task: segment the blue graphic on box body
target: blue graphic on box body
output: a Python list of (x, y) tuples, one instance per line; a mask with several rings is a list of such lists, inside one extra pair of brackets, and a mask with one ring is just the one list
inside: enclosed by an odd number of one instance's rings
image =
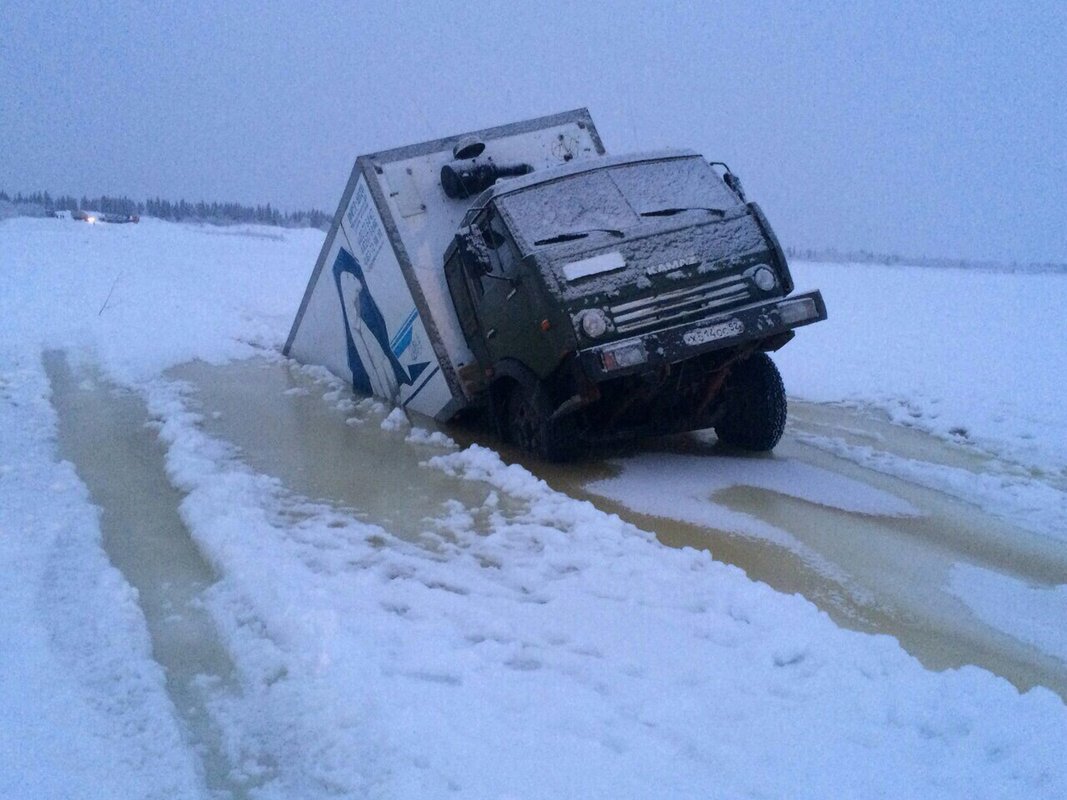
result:
[[(345, 330), (348, 365), (351, 372), (353, 389), (364, 394), (375, 394), (397, 400), (401, 385), (412, 385), (430, 362), (420, 362), (404, 367), (399, 358), (412, 344), (414, 323), (418, 318), (417, 310), (413, 308), (398, 332), (391, 339), (385, 319), (369, 288), (361, 265), (353, 255), (342, 247), (338, 253), (332, 269), (341, 307)], [(351, 287), (351, 313), (345, 296), (347, 287)]]

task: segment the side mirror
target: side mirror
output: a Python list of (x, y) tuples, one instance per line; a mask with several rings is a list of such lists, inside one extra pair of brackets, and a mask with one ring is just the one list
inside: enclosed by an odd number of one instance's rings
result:
[(731, 172), (727, 171), (723, 176), (723, 179), (727, 186), (740, 198), (742, 202), (747, 202), (744, 190), (740, 178)]
[(457, 235), (459, 252), (465, 269), (472, 278), (479, 278), (490, 273), (492, 269), (489, 250), (484, 241), (474, 228), (470, 227), (465, 231)]
[(747, 200), (740, 178), (731, 171), (729, 167), (725, 162), (713, 161), (707, 163), (712, 167), (721, 167), (723, 171), (721, 178), (728, 188), (743, 202), (747, 202)]

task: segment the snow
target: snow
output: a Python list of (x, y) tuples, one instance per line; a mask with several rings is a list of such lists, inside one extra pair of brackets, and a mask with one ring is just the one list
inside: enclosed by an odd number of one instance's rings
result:
[(684, 521), (705, 527), (723, 529), (762, 539), (793, 552), (824, 575), (839, 577), (839, 570), (787, 531), (715, 502), (717, 493), (735, 486), (757, 487), (817, 504), (855, 513), (876, 516), (911, 516), (920, 513), (907, 502), (855, 480), (815, 467), (797, 462), (784, 464), (745, 458), (716, 458), (713, 463), (701, 457), (660, 453), (643, 455), (611, 463), (619, 471), (616, 476), (587, 484), (585, 488), (594, 494), (612, 499), (631, 509), (655, 516)]
[(1048, 482), (1035, 478), (1032, 471), (1016, 463), (993, 462), (987, 465), (988, 473), (978, 474), (970, 469), (906, 458), (880, 451), (868, 446), (850, 444), (840, 439), (801, 435), (801, 440), (826, 451), (887, 474), (908, 479), (914, 483), (949, 493), (1017, 526), (1062, 542), (1067, 541), (1067, 492)]
[(1063, 339), (1067, 273), (1034, 274), (981, 271), (958, 268), (922, 269), (897, 266), (798, 263), (793, 268), (797, 289), (822, 288), (831, 322), (806, 328), (788, 347), (788, 358), (779, 359), (779, 368), (791, 393), (811, 400), (869, 405), (883, 409), (894, 421), (989, 450), (1024, 467), (1063, 478), (1067, 475), (1067, 404), (1062, 402), (1062, 376), (1067, 373), (1067, 351)]
[[(425, 471), (481, 488), (480, 507), (451, 500), (415, 542), (359, 518), (358, 511), (312, 501), (246, 466), (235, 449), (206, 435), (184, 386), (163, 376), (165, 368), (195, 358), (217, 363), (258, 354), (277, 358), (322, 240), (321, 232), (202, 228), (145, 220), (136, 226), (81, 226), (58, 220), (0, 221), (0, 432), (0, 699), (0, 797), (206, 798), (212, 795), (153, 653), (136, 592), (109, 563), (101, 542), (100, 517), (71, 464), (57, 459), (56, 422), (41, 353), (58, 348), (142, 396), (159, 428), (169, 479), (182, 491), (181, 518), (220, 579), (203, 597), (239, 674), (241, 692), (220, 692), (212, 708), (237, 785), (256, 798), (377, 797), (523, 798), (594, 797), (1061, 797), (1067, 794), (1062, 742), (1067, 706), (1042, 687), (1021, 694), (1004, 680), (977, 668), (928, 672), (892, 639), (842, 630), (802, 597), (781, 595), (700, 551), (665, 548), (650, 535), (592, 505), (555, 492), (530, 472), (478, 444), (463, 448), (376, 401), (353, 402), (339, 386), (327, 395), (356, 424), (375, 425), (400, 448), (419, 448)], [(808, 265), (797, 273), (824, 290), (832, 319), (801, 333), (780, 365), (792, 390), (814, 400), (876, 405), (899, 421), (951, 438), (958, 429), (1020, 482), (1029, 470), (1056, 477), (1067, 459), (1067, 412), (1054, 401), (1054, 375), (1065, 366), (1055, 303), (1066, 276), (990, 275), (948, 270)], [(720, 487), (740, 480), (862, 513), (906, 516), (912, 510), (897, 499), (810, 467), (784, 477), (751, 460), (715, 477)], [(953, 577), (954, 591), (978, 613), (1010, 627), (1011, 609), (989, 597), (1062, 606), (1064, 589), (1006, 585), (997, 577), (962, 568)], [(674, 512), (706, 520), (708, 484), (699, 493), (691, 458), (651, 456), (628, 463), (612, 485), (621, 494), (634, 494), (644, 473), (667, 470), (677, 483)], [(1061, 648), (1062, 633), (1034, 630), (1026, 635)]]
[(599, 255), (567, 263), (561, 269), (567, 281), (573, 281), (593, 275), (609, 272), (623, 268), (625, 264), (625, 259), (619, 251), (611, 251)]
[(952, 569), (950, 588), (977, 615), (997, 628), (1067, 662), (1067, 634), (1062, 623), (1067, 617), (1067, 583), (1051, 587), (1031, 585), (1010, 577), (971, 565), (955, 564)]

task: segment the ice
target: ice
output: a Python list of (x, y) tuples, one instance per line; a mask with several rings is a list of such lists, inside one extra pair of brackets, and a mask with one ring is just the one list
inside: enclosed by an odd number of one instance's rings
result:
[(613, 463), (619, 473), (614, 477), (586, 484), (585, 489), (593, 494), (609, 498), (635, 511), (690, 523), (702, 527), (729, 530), (762, 539), (791, 551), (826, 576), (846, 583), (846, 576), (836, 567), (786, 530), (730, 508), (716, 496), (732, 486), (754, 487), (853, 513), (875, 516), (915, 516), (920, 512), (904, 500), (855, 480), (795, 461), (738, 457), (709, 458), (674, 454), (645, 454)]
[(850, 444), (836, 437), (801, 436), (803, 441), (839, 456), (868, 466), (873, 469), (958, 496), (1017, 526), (1061, 542), (1067, 541), (1067, 491), (1009, 464), (990, 462), (983, 473), (960, 467), (927, 462), (912, 458), (904, 458), (863, 445)]
[(675, 454), (645, 454), (616, 464), (621, 471), (618, 477), (599, 481), (587, 486), (590, 491), (611, 497), (625, 504), (644, 495), (643, 489), (658, 482), (663, 475), (671, 475), (671, 491), (653, 500), (654, 505), (642, 504), (642, 508), (658, 515), (683, 519), (699, 524), (713, 524), (715, 520), (707, 511), (715, 494), (727, 488), (740, 485), (760, 488), (854, 513), (882, 516), (905, 516), (919, 514), (918, 510), (904, 500), (860, 482), (820, 468), (782, 459), (743, 457), (718, 457), (713, 459)]
[(950, 576), (950, 587), (978, 616), (1011, 636), (1033, 645), (1067, 663), (1067, 634), (1062, 623), (1067, 619), (1067, 584), (1048, 586), (1035, 585), (989, 570), (965, 564), (956, 564)]

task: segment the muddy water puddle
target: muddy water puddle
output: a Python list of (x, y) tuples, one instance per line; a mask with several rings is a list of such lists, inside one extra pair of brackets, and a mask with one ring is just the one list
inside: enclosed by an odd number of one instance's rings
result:
[[(986, 456), (892, 424), (876, 416), (849, 409), (792, 403), (797, 412), (774, 454), (746, 455), (716, 445), (712, 434), (696, 434), (652, 442), (619, 454), (608, 463), (613, 476), (625, 472), (633, 462), (647, 455), (707, 459), (709, 474), (724, 471), (755, 476), (718, 489), (711, 480), (705, 496), (711, 519), (719, 508), (786, 531), (794, 541), (781, 544), (763, 537), (640, 512), (640, 502), (614, 500), (595, 487), (605, 479), (603, 464), (588, 478), (568, 468), (551, 468), (550, 484), (574, 496), (584, 497), (654, 533), (667, 545), (701, 548), (781, 591), (805, 595), (842, 626), (891, 635), (929, 668), (943, 669), (975, 664), (1001, 675), (1024, 690), (1041, 684), (1067, 699), (1067, 663), (981, 621), (949, 588), (955, 565), (974, 566), (1030, 586), (1053, 587), (1067, 583), (1067, 551), (1060, 543), (1015, 527), (962, 500), (874, 470), (806, 443), (814, 430), (872, 444), (899, 457), (981, 473), (992, 461)], [(808, 468), (816, 481), (841, 480), (841, 502), (814, 501), (760, 484), (767, 464)], [(847, 494), (861, 484), (913, 508), (910, 514), (890, 515), (853, 510)], [(672, 492), (672, 481), (668, 476), (650, 491)]]
[[(402, 431), (383, 430), (380, 403), (353, 404), (350, 393), (334, 398), (328, 385), (318, 383), (296, 364), (255, 359), (219, 366), (194, 361), (168, 371), (167, 376), (191, 385), (190, 404), (203, 415), (202, 430), (235, 446), (242, 461), (257, 472), (280, 479), (288, 489), (306, 497), (335, 505), (408, 541), (429, 545), (440, 532), (436, 524), (454, 501), (468, 509), (477, 509), (485, 502), (486, 488), (421, 465), (428, 458), (442, 452), (440, 447), (406, 442)], [(432, 420), (419, 418), (418, 426), (437, 430)]]
[[(485, 434), (451, 426), (443, 430), (463, 446), (474, 439), (499, 450), (506, 461), (520, 462), (559, 491), (591, 502), (657, 535), (667, 545), (701, 548), (782, 592), (803, 594), (844, 627), (893, 635), (929, 668), (940, 669), (976, 664), (1007, 678), (1021, 689), (1043, 684), (1067, 699), (1067, 664), (982, 622), (948, 588), (953, 565), (970, 564), (1035, 585), (1050, 586), (1067, 583), (1067, 555), (1044, 539), (1014, 528), (957, 499), (881, 473), (811, 445), (804, 437), (834, 435), (909, 459), (980, 472), (989, 466), (987, 456), (846, 409), (794, 403), (787, 435), (773, 455), (751, 457), (718, 448), (712, 436), (683, 436), (610, 451), (578, 464), (550, 465), (530, 460)], [(474, 481), (458, 480), (421, 464), (441, 448), (406, 442), (402, 434), (381, 428), (382, 413), (368, 413), (288, 361), (256, 359), (220, 366), (192, 362), (171, 370), (167, 376), (190, 384), (190, 404), (201, 412), (204, 432), (235, 445), (242, 460), (258, 472), (277, 477), (292, 491), (341, 506), (397, 535), (418, 542), (455, 503), (468, 511), (480, 508), (488, 489)], [(645, 455), (697, 458), (706, 470), (740, 470), (742, 479), (707, 492), (706, 502), (713, 512), (704, 522), (675, 518), (593, 492), (595, 485), (625, 472)], [(862, 485), (914, 508), (911, 515), (881, 515), (774, 489), (743, 477), (747, 465), (771, 474), (781, 469), (818, 470), (824, 482), (841, 481), (843, 493)], [(787, 533), (788, 542), (775, 541), (721, 520), (751, 519)], [(671, 495), (675, 483), (669, 470), (648, 491)], [(417, 427), (438, 430), (432, 419), (414, 418)]]

